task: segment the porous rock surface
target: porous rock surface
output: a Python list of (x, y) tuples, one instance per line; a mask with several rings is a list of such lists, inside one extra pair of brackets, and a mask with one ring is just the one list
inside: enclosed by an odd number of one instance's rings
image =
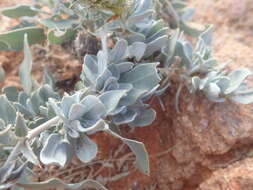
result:
[[(248, 175), (252, 172), (253, 162), (249, 160), (244, 161), (251, 153), (253, 141), (253, 124), (252, 109), (248, 106), (237, 105), (231, 102), (221, 103), (211, 103), (206, 98), (199, 96), (187, 96), (183, 95), (181, 99), (181, 107), (182, 113), (175, 115), (171, 126), (174, 139), (173, 149), (170, 156), (175, 159), (175, 164), (179, 173), (178, 177), (173, 182), (183, 180), (182, 188), (175, 188), (171, 187), (171, 189), (184, 189), (195, 188), (212, 190), (222, 190), (227, 188), (234, 189), (233, 184), (241, 184), (241, 188), (249, 182), (253, 183), (253, 176)], [(175, 177), (174, 170), (170, 173)]]
[(236, 190), (253, 189), (253, 174), (253, 158), (251, 158), (253, 141), (253, 124), (252, 110), (251, 106), (242, 106), (231, 102), (219, 103), (212, 103), (201, 95), (191, 95), (184, 89), (180, 99), (180, 113), (176, 113), (174, 105), (174, 97), (167, 94), (163, 99), (166, 110), (162, 110), (157, 102), (154, 102), (157, 112), (158, 118), (152, 126), (138, 129), (130, 136), (140, 141), (144, 142), (150, 155), (151, 173), (149, 177), (141, 176), (138, 172), (111, 185), (112, 189), (118, 189), (118, 188), (135, 190), (139, 189), (148, 190), (221, 190)]
[[(180, 113), (176, 113), (174, 103), (176, 88), (173, 87), (163, 98), (166, 110), (163, 111), (156, 100), (153, 104), (157, 111), (157, 119), (152, 126), (137, 129), (132, 133), (124, 135), (130, 138), (138, 140), (144, 143), (150, 155), (151, 172), (150, 176), (145, 176), (137, 172), (133, 172), (127, 177), (108, 184), (107, 187), (111, 190), (253, 190), (253, 110), (252, 105), (246, 106), (229, 102), (217, 104), (209, 101), (201, 95), (191, 95), (185, 89), (180, 96)], [(211, 23), (215, 25), (215, 30), (214, 53), (221, 61), (232, 60), (236, 64), (232, 67), (247, 66), (252, 69), (253, 57), (252, 51), (253, 47), (252, 10), (253, 5), (252, 0), (225, 0), (221, 1), (205, 0), (192, 0), (191, 4), (197, 9), (196, 22), (203, 21), (203, 23)], [(108, 152), (120, 143), (110, 137), (102, 135), (99, 140), (104, 147), (100, 146), (100, 152)], [(2, 63), (12, 63), (13, 61), (2, 61), (9, 58), (8, 54), (4, 53), (1, 58)], [(7, 0), (6, 4), (14, 2)], [(10, 84), (11, 79), (7, 78)]]

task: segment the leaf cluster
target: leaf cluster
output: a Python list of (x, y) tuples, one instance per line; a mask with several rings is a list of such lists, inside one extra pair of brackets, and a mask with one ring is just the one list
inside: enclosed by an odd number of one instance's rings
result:
[[(136, 157), (136, 167), (145, 174), (149, 174), (149, 160), (147, 152), (143, 143), (123, 137), (114, 130), (115, 126), (119, 129), (127, 125), (133, 128), (148, 126), (156, 119), (156, 113), (149, 103), (154, 97), (161, 100), (159, 96), (169, 90), (170, 83), (175, 77), (178, 87), (177, 100), (183, 85), (192, 93), (201, 92), (213, 102), (223, 102), (228, 99), (245, 104), (252, 103), (253, 91), (244, 80), (252, 73), (247, 68), (239, 69), (229, 72), (224, 65), (220, 65), (212, 56), (211, 46), (213, 29), (210, 25), (202, 32), (186, 26), (186, 21), (193, 15), (193, 10), (186, 7), (185, 3), (181, 1), (165, 1), (165, 6), (161, 8), (161, 1), (146, 0), (124, 1), (120, 0), (112, 1), (108, 0), (94, 1), (84, 0), (69, 2), (54, 0), (52, 1), (36, 1), (35, 6), (23, 5), (4, 9), (1, 13), (11, 18), (19, 18), (25, 22), (26, 28), (21, 25), (12, 30), (0, 35), (0, 49), (23, 49), (25, 55), (19, 70), (19, 74), (23, 87), (21, 91), (12, 86), (8, 86), (3, 89), (4, 94), (0, 96), (0, 149), (6, 161), (0, 169), (0, 189), (8, 188), (41, 189), (54, 187), (59, 188), (78, 189), (86, 187), (105, 189), (102, 185), (92, 180), (88, 180), (75, 184), (67, 184), (57, 179), (51, 179), (45, 182), (35, 183), (28, 180), (29, 175), (34, 166), (47, 165), (53, 164), (63, 168), (70, 163), (74, 156), (84, 163), (88, 163), (97, 157), (98, 151), (97, 145), (89, 136), (101, 131), (121, 140), (129, 147)], [(59, 44), (68, 40), (72, 40), (76, 34), (83, 30), (91, 33), (101, 40), (102, 48), (96, 55), (86, 54), (83, 61), (82, 70), (76, 90), (69, 93), (59, 94), (54, 86), (51, 78), (46, 71), (44, 82), (40, 84), (34, 80), (31, 73), (33, 62), (29, 46), (35, 43), (39, 43), (47, 39), (50, 43)], [(185, 38), (182, 30), (194, 36), (198, 36), (195, 47)], [(172, 23), (167, 23), (165, 16), (172, 13), (174, 15)], [(107, 39), (111, 39), (114, 43), (112, 47), (108, 47)], [(49, 6), (50, 13), (44, 11), (43, 6)], [(127, 9), (121, 7), (126, 4), (132, 7)], [(174, 31), (175, 26), (181, 28)], [(43, 34), (46, 29), (47, 37)]]

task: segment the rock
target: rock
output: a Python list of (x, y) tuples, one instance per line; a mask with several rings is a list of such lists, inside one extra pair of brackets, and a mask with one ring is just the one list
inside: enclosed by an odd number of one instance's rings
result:
[(204, 182), (199, 186), (198, 190), (252, 190), (253, 188), (253, 170), (252, 165), (253, 167), (253, 158), (250, 158), (243, 160), (231, 165), (227, 168), (225, 169), (221, 169), (216, 172), (214, 172), (211, 178)]
[[(217, 180), (213, 180), (213, 175), (217, 179), (222, 175), (215, 174), (222, 169), (224, 172), (231, 172), (225, 169), (238, 162), (238, 164), (248, 157), (249, 152), (252, 150), (251, 146), (253, 142), (253, 124), (252, 110), (250, 106), (238, 105), (232, 102), (218, 103), (213, 103), (200, 94), (195, 95), (189, 94), (186, 89), (181, 93), (180, 104), (181, 113), (177, 114), (175, 110), (174, 101), (174, 97), (167, 94), (164, 99), (166, 110), (162, 110), (156, 103), (156, 108), (158, 117), (156, 121), (152, 126), (138, 129), (134, 132), (134, 136), (140, 141), (144, 142), (151, 156), (151, 178), (149, 178), (149, 183), (157, 183), (158, 189), (165, 190), (183, 190), (198, 189), (203, 182), (210, 180), (215, 185)], [(253, 177), (248, 179), (250, 184), (253, 183)], [(147, 179), (143, 178), (143, 183), (146, 183)], [(239, 166), (243, 171), (243, 166)], [(221, 177), (220, 181), (224, 181)]]

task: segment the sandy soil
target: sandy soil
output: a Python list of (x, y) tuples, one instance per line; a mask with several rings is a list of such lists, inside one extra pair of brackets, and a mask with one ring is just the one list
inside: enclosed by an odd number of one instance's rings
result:
[[(108, 189), (115, 190), (196, 190), (201, 182), (210, 177), (212, 171), (205, 169), (195, 168), (191, 165), (184, 165), (184, 155), (191, 151), (198, 151), (189, 147), (185, 146), (182, 152), (174, 150), (172, 156), (168, 155), (173, 149), (175, 140), (174, 134), (170, 132), (172, 123), (171, 118), (173, 114), (169, 111), (165, 113), (158, 111), (158, 119), (152, 126), (145, 128), (137, 129), (134, 134), (128, 134), (129, 137), (144, 142), (151, 156), (150, 160), (151, 164), (151, 176), (145, 176), (134, 170), (132, 166), (131, 156), (126, 158), (120, 165), (114, 162), (110, 162), (104, 167), (98, 164), (91, 167), (81, 168), (77, 164), (72, 166), (66, 171), (72, 171), (74, 177), (66, 179), (66, 181), (75, 182), (87, 177), (89, 174), (100, 179), (104, 176), (114, 176), (118, 173), (124, 173), (126, 168), (130, 168), (131, 173), (126, 178), (118, 179), (116, 175), (115, 180), (107, 183)], [(242, 0), (239, 2), (236, 0), (190, 0), (190, 5), (196, 8), (196, 15), (193, 19), (202, 24), (213, 24), (215, 27), (214, 55), (222, 62), (231, 60), (234, 64), (230, 67), (248, 66), (253, 70), (253, 5), (252, 0)], [(37, 79), (41, 79), (41, 69), (46, 65), (55, 71), (55, 75), (64, 85), (67, 81), (76, 80), (77, 76), (80, 71), (80, 65), (76, 59), (59, 48), (52, 48), (53, 52), (49, 53), (51, 49), (48, 47), (44, 49), (40, 47), (33, 51), (36, 65), (34, 72)], [(0, 52), (0, 62), (6, 71), (7, 75), (5, 82), (1, 86), (8, 84), (19, 86), (19, 80), (17, 76), (17, 67), (22, 59), (22, 53), (12, 52)], [(128, 152), (124, 147), (123, 151), (118, 151), (121, 146), (117, 140), (113, 140), (109, 137), (102, 134), (97, 134), (94, 138), (99, 139), (98, 143), (101, 151), (99, 158), (109, 158), (117, 152), (119, 152), (116, 158), (121, 158)], [(45, 176), (56, 176), (64, 178), (66, 170), (60, 175), (57, 169), (53, 168), (52, 170), (46, 173), (40, 171), (40, 180), (45, 179)], [(2, 29), (8, 27), (10, 23), (8, 19), (0, 17), (0, 22), (4, 24)], [(4, 5), (12, 5), (16, 3), (11, 0), (0, 1), (0, 7)], [(174, 157), (182, 157), (182, 162), (179, 169), (178, 164)], [(190, 180), (180, 179), (180, 175), (186, 177), (188, 173)], [(181, 138), (178, 143), (184, 144), (185, 140)], [(195, 159), (194, 154), (192, 154), (192, 159)], [(97, 173), (92, 170), (101, 171)], [(155, 106), (160, 110), (159, 106)]]
[(251, 0), (243, 0), (239, 1), (233, 0), (224, 0), (220, 1), (208, 0), (203, 1), (201, 0), (191, 0), (190, 2), (191, 6), (196, 8), (196, 14), (194, 18), (197, 22), (204, 24), (208, 23), (213, 24), (215, 28), (214, 39), (214, 54), (221, 62), (231, 60), (238, 66), (243, 65), (249, 65), (253, 66), (253, 56), (252, 52), (253, 42), (253, 4)]

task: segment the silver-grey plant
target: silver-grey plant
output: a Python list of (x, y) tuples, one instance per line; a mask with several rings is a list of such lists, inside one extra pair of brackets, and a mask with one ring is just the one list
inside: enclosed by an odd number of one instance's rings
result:
[[(101, 40), (102, 48), (96, 55), (86, 54), (84, 58), (81, 75), (76, 90), (62, 94), (58, 93), (49, 74), (45, 72), (44, 82), (40, 84), (33, 79), (31, 74), (33, 61), (29, 46), (46, 39), (42, 28), (31, 26), (0, 34), (0, 49), (24, 49), (24, 59), (20, 67), (19, 74), (24, 91), (19, 91), (16, 87), (10, 86), (3, 88), (3, 93), (0, 97), (0, 157), (5, 160), (0, 169), (0, 189), (45, 189), (49, 188), (64, 189), (80, 189), (84, 188), (107, 189), (96, 181), (88, 179), (76, 184), (67, 184), (59, 179), (50, 179), (44, 182), (31, 182), (30, 177), (34, 166), (51, 165), (56, 165), (62, 168), (71, 163), (73, 156), (86, 164), (95, 159), (98, 153), (98, 146), (89, 135), (102, 131), (122, 140), (129, 147), (136, 157), (136, 167), (145, 174), (149, 174), (149, 158), (143, 143), (123, 137), (113, 130), (114, 126), (120, 127), (126, 125), (132, 128), (150, 125), (156, 119), (156, 112), (149, 104), (152, 98), (157, 98), (168, 90), (172, 77), (178, 88), (176, 95), (176, 105), (180, 103), (178, 98), (183, 87), (187, 88), (190, 93), (202, 92), (206, 97), (215, 102), (223, 102), (227, 99), (241, 103), (248, 104), (253, 102), (253, 89), (249, 88), (245, 80), (251, 73), (247, 68), (229, 71), (212, 57), (211, 45), (213, 27), (208, 27), (199, 35), (195, 49), (184, 36), (180, 29), (174, 30), (166, 22), (154, 9), (162, 2), (152, 0), (114, 1), (109, 0), (93, 1), (80, 0), (67, 2), (59, 0), (46, 1), (51, 11), (50, 13), (44, 12), (39, 5), (42, 0), (38, 0), (36, 6), (21, 5), (3, 10), (3, 14), (9, 17), (27, 19), (34, 23), (38, 22), (49, 29), (47, 39), (52, 43), (60, 44), (66, 40), (70, 40), (80, 31), (85, 30)], [(179, 11), (177, 21), (181, 26), (185, 26), (185, 21), (192, 15), (192, 10), (185, 10), (186, 6), (184, 2), (178, 0), (166, 5)], [(124, 9), (116, 6), (131, 2), (131, 9)], [(107, 42), (109, 38), (114, 42), (113, 47), (109, 48)], [(47, 14), (48, 18), (36, 17), (40, 14)], [(196, 32), (188, 28), (180, 27), (185, 31)], [(62, 18), (64, 14), (68, 18)]]

